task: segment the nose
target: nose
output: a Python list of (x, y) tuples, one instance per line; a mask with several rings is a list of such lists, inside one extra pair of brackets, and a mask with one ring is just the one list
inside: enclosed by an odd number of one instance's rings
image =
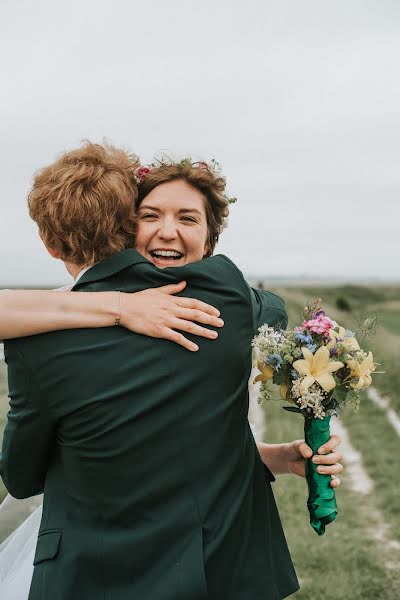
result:
[(165, 240), (171, 241), (177, 237), (177, 228), (174, 219), (164, 219), (160, 222), (160, 226), (158, 232), (159, 238)]

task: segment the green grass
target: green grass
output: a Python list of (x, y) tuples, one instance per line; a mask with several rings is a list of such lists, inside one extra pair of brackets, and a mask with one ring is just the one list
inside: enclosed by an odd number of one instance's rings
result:
[[(346, 484), (346, 474), (342, 474), (342, 486), (337, 492), (339, 514), (335, 522), (329, 525), (324, 536), (318, 537), (309, 524), (307, 508), (307, 487), (304, 479), (286, 475), (278, 477), (273, 487), (291, 553), (301, 584), (301, 589), (295, 596), (300, 600), (355, 600), (368, 599), (393, 600), (398, 597), (400, 582), (400, 571), (390, 569), (387, 565), (393, 557), (390, 548), (386, 550), (372, 541), (368, 530), (374, 527), (374, 514), (377, 502), (384, 511), (386, 500), (391, 504), (390, 514), (385, 511), (385, 518), (392, 516), (395, 524), (395, 487), (393, 483), (393, 456), (390, 447), (373, 457), (374, 450), (367, 451), (375, 467), (370, 464), (370, 472), (379, 487), (377, 496), (358, 497)], [(303, 436), (302, 416), (283, 412), (281, 402), (271, 402), (264, 405), (267, 425), (266, 441), (276, 443), (297, 439)], [(365, 414), (364, 421), (368, 426), (370, 415)], [(382, 472), (376, 479), (376, 470), (383, 467)], [(370, 436), (364, 434), (363, 445)], [(352, 420), (357, 422), (357, 417)]]
[(395, 334), (400, 336), (400, 312), (393, 310), (388, 310), (388, 311), (380, 315), (380, 323), (383, 328), (388, 331)]
[(376, 506), (381, 510), (390, 526), (393, 537), (400, 540), (400, 512), (399, 491), (400, 487), (394, 475), (397, 469), (396, 462), (400, 446), (400, 439), (393, 427), (389, 425), (385, 412), (372, 403), (365, 394), (362, 398), (358, 414), (354, 415), (351, 410), (346, 411), (343, 417), (343, 422), (348, 430), (353, 444), (362, 455), (364, 467), (373, 481), (378, 491), (375, 497)]
[[(291, 551), (301, 582), (301, 589), (296, 598), (304, 600), (349, 600), (368, 599), (393, 600), (400, 597), (400, 551), (386, 546), (384, 537), (381, 542), (374, 540), (373, 531), (379, 532), (379, 513), (387, 524), (389, 538), (400, 541), (400, 510), (397, 459), (400, 443), (398, 436), (387, 420), (385, 412), (378, 408), (364, 394), (358, 415), (349, 410), (343, 415), (343, 420), (355, 448), (361, 453), (364, 467), (374, 483), (375, 492), (367, 496), (357, 496), (346, 484), (346, 470), (342, 476), (342, 487), (337, 491), (339, 514), (336, 521), (328, 527), (325, 536), (318, 538), (309, 525), (306, 505), (307, 489), (304, 481), (290, 476), (283, 476), (273, 485)], [(344, 326), (357, 331), (357, 323), (364, 314), (377, 314), (378, 320), (376, 335), (367, 343), (379, 365), (378, 370), (384, 370), (386, 374), (372, 376), (374, 385), (387, 396), (393, 408), (400, 414), (400, 399), (398, 392), (400, 385), (400, 290), (399, 286), (374, 288), (355, 286), (345, 286), (336, 288), (291, 288), (274, 290), (285, 299), (291, 325), (300, 323), (302, 307), (307, 301), (320, 297), (328, 314)], [(271, 402), (264, 406), (267, 422), (267, 441), (280, 442), (303, 437), (302, 420), (298, 415), (283, 414), (280, 402)], [(347, 301), (347, 310), (343, 310), (343, 298)]]

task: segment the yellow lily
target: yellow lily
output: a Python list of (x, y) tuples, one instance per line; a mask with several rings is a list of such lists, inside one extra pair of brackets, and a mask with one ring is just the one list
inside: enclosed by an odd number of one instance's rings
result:
[(339, 331), (336, 331), (332, 329), (329, 332), (329, 336), (330, 340), (327, 344), (326, 347), (330, 350), (334, 347), (339, 339), (343, 339), (345, 335), (345, 329), (341, 326), (339, 326)]
[(340, 342), (347, 351), (354, 351), (360, 349), (359, 345), (355, 337), (345, 337), (346, 330), (341, 326), (339, 326), (339, 332), (331, 329), (329, 332), (329, 336), (330, 340), (327, 344), (326, 347), (330, 350), (337, 344), (338, 340), (342, 340)]
[(293, 404), (295, 404), (295, 400), (291, 397), (290, 392), (290, 386), (284, 383), (280, 385), (280, 396), (282, 400), (285, 400)]
[(350, 352), (351, 351), (361, 350), (360, 349), (360, 347), (355, 337), (346, 337), (341, 343), (346, 350)]
[(330, 361), (329, 350), (327, 346), (322, 346), (314, 354), (304, 346), (302, 350), (304, 358), (293, 362), (293, 366), (304, 378), (300, 385), (300, 392), (303, 396), (311, 385), (316, 382), (327, 392), (331, 391), (337, 384), (331, 374), (344, 366), (342, 362), (338, 361)]
[(274, 370), (271, 366), (264, 363), (260, 361), (257, 361), (257, 368), (262, 372), (256, 376), (253, 382), (254, 383), (268, 381), (268, 380), (272, 380), (274, 374)]
[(287, 398), (287, 394), (289, 389), (289, 385), (285, 384), (281, 384), (280, 387), (280, 396), (282, 400), (286, 400)]
[(351, 370), (351, 377), (358, 378), (358, 381), (355, 383), (350, 383), (350, 386), (355, 389), (362, 389), (368, 387), (372, 382), (371, 372), (375, 370), (375, 365), (373, 361), (373, 356), (371, 352), (366, 356), (361, 363), (354, 359), (347, 361), (347, 364)]

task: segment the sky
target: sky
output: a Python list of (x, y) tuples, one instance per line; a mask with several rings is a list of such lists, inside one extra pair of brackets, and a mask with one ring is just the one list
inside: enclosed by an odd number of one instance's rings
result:
[(55, 286), (70, 282), (63, 265), (48, 256), (27, 213), (26, 200), (35, 170), (53, 162), (62, 151), (78, 146), (83, 139), (100, 142), (105, 139), (139, 154), (145, 164), (155, 153), (166, 150), (176, 156), (219, 161), (227, 178), (229, 194), (239, 197), (216, 251), (230, 256), (247, 276), (271, 278), (288, 277), (400, 280), (399, 206), (400, 202), (400, 3), (396, 0), (301, 0), (218, 0), (147, 0), (143, 3), (133, 0), (2, 0), (0, 7), (0, 165), (0, 286)]

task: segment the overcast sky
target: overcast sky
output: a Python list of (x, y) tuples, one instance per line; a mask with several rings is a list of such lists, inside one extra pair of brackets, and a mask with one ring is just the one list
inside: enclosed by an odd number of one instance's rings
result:
[(0, 220), (0, 285), (56, 285), (68, 282), (63, 265), (47, 256), (27, 215), (26, 198), (34, 171), (54, 160), (59, 152), (77, 145), (84, 138), (100, 142), (104, 137), (139, 154), (146, 163), (156, 151), (168, 149), (175, 154), (219, 160), (227, 177), (230, 194), (238, 197), (238, 203), (232, 207), (229, 227), (223, 234), (218, 250), (230, 256), (248, 276), (333, 276), (399, 279), (400, 155), (400, 2), (396, 0), (245, 0), (196, 0), (64, 0), (2, 0), (0, 6), (1, 118), (0, 145), (1, 175)]

